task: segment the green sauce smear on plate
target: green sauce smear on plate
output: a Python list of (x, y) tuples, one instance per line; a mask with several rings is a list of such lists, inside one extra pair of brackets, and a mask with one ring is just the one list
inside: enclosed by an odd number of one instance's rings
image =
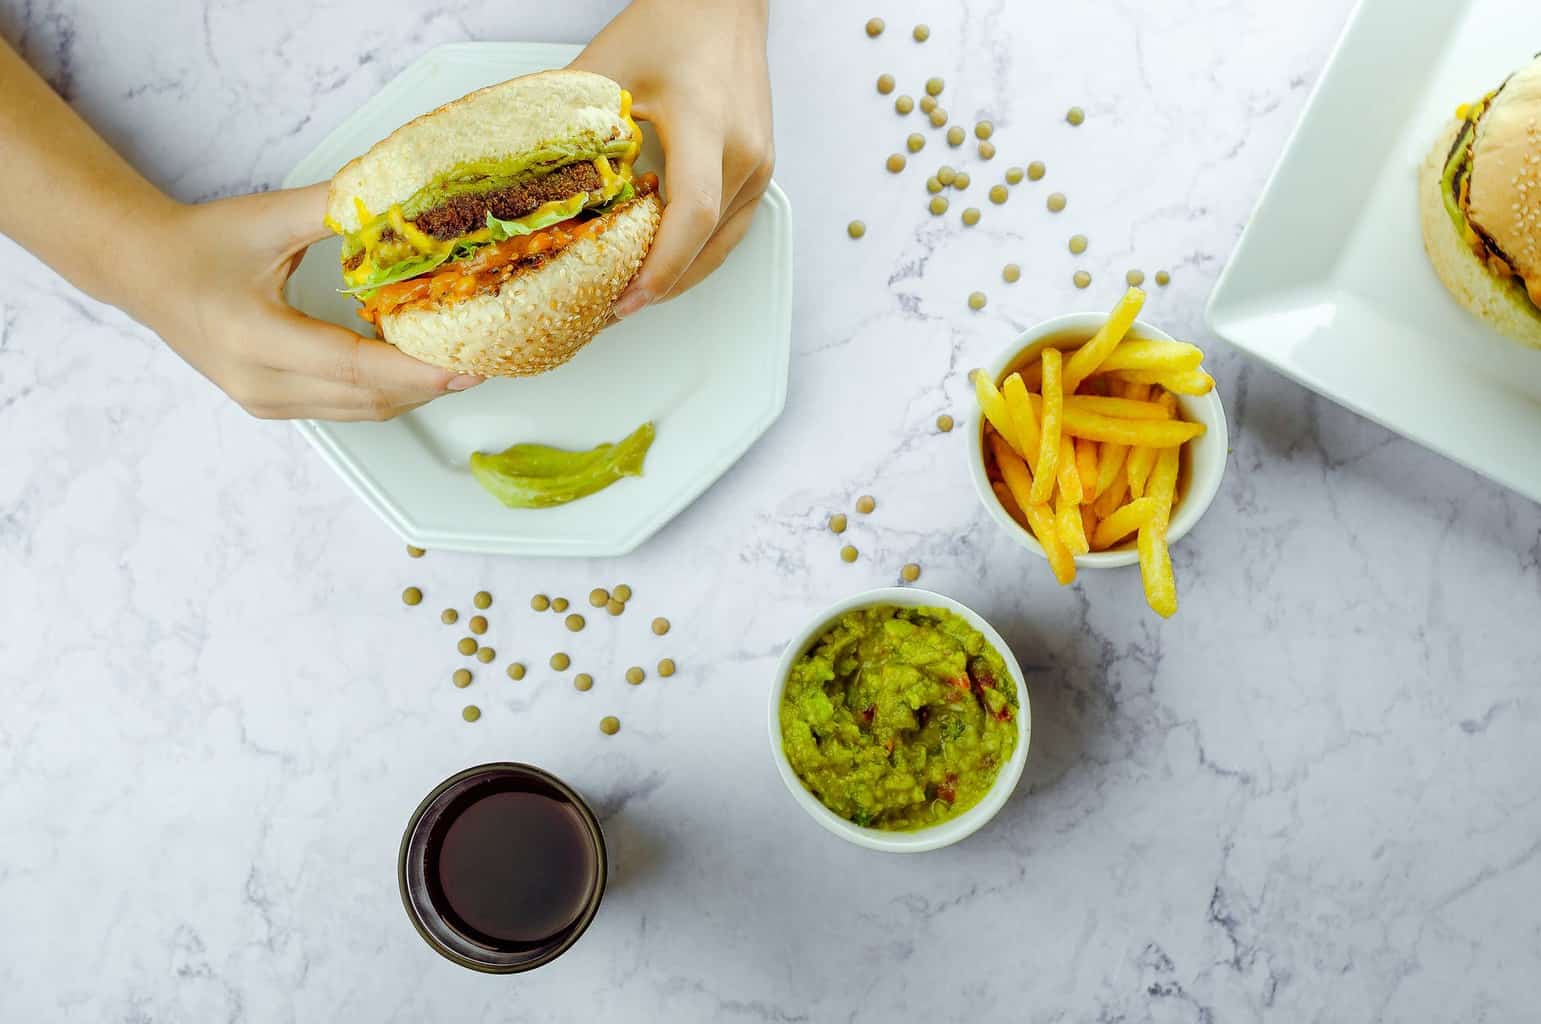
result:
[(469, 457), (470, 470), (480, 485), (507, 507), (528, 509), (558, 506), (598, 492), (625, 476), (641, 476), (646, 455), (655, 437), (654, 425), (647, 421), (619, 443), (604, 443), (588, 451), (572, 451), (536, 444), (517, 444), (495, 454), (476, 452)]

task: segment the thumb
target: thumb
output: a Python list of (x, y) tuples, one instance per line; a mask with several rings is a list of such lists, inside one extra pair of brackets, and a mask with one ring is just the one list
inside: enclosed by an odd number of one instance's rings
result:
[(269, 227), (281, 241), (286, 249), (299, 249), (332, 235), (332, 230), (325, 224), (327, 200), (330, 187), (330, 182), (321, 182), (310, 186), (274, 191), (263, 196), (265, 219)]

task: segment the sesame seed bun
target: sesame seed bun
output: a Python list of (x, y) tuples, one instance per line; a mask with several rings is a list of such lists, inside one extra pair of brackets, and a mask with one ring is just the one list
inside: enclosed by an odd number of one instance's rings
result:
[(604, 214), (605, 227), (596, 235), (583, 238), (504, 282), (497, 291), (446, 305), (405, 307), (380, 319), (384, 339), (414, 358), (459, 372), (488, 376), (527, 376), (547, 371), (571, 359), (604, 325), (613, 304), (642, 263), (659, 222), (662, 207), (656, 193), (645, 194)]
[(474, 161), (510, 159), (553, 143), (587, 142), (597, 153), (607, 142), (627, 138), (631, 130), (621, 114), (621, 87), (609, 78), (589, 72), (561, 69), (516, 78), (475, 91), (408, 122), (339, 170), (332, 180), (327, 209), (328, 220), (339, 233), (346, 234), (360, 229), (356, 199), (375, 214), (411, 197), (416, 191), (461, 166)]
[[(1541, 349), (1541, 310), (1513, 285), (1513, 279), (1500, 279), (1479, 259), (1451, 219), (1444, 205), (1441, 179), (1448, 156), (1463, 124), (1455, 120), (1442, 132), (1419, 171), (1419, 198), (1421, 225), (1426, 252), (1441, 282), (1463, 306), (1508, 338)], [(1500, 225), (1524, 223), (1496, 217), (1491, 224), (1480, 222), (1519, 264), (1527, 236), (1533, 247), (1541, 227), (1532, 215), (1530, 235), (1508, 231), (1500, 236), (1496, 230)], [(1533, 268), (1531, 282), (1532, 294), (1541, 289), (1541, 267)], [(1478, 170), (1474, 159), (1472, 182), (1474, 201), (1478, 180)], [(1541, 195), (1531, 189), (1531, 203), (1541, 203)], [(1483, 119), (1484, 124), (1499, 108), (1497, 104)]]

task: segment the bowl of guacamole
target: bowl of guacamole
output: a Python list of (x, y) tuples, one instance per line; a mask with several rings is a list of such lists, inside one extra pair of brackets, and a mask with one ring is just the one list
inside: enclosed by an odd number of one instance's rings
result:
[(792, 795), (823, 827), (861, 846), (893, 852), (917, 852), (949, 845), (976, 831), (1001, 808), (1020, 778), (1030, 738), (1030, 710), (1020, 668), (1004, 640), (981, 616), (949, 597), (914, 588), (886, 588), (857, 595), (823, 612), (785, 649), (770, 696), (770, 735), (778, 770)]

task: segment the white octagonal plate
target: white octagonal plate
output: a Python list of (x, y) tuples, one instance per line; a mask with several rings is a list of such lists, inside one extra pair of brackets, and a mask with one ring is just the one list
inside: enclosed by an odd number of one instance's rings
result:
[[(535, 378), (491, 380), (462, 394), (447, 396), (387, 423), (302, 422), (298, 428), (359, 495), (408, 543), (427, 548), (543, 556), (609, 556), (627, 553), (651, 536), (723, 474), (775, 420), (785, 404), (790, 344), (792, 249), (790, 206), (784, 193), (772, 183), (744, 240), (714, 275), (685, 295), (603, 332), (568, 364)], [(574, 46), (518, 43), (460, 43), (436, 48), (407, 68), (304, 158), (283, 182), (286, 188), (327, 180), (337, 169), (406, 121), (472, 90), (510, 77), (564, 65), (579, 51)], [(496, 451), (515, 443), (534, 441), (578, 450), (621, 438), (648, 419), (658, 430), (641, 478), (625, 478), (602, 492), (565, 506), (540, 510), (508, 510), (478, 487), (466, 461), (473, 450)], [(367, 334), (353, 299), (338, 293), (340, 239), (313, 245), (288, 285), (290, 303), (312, 315)], [(638, 167), (660, 166), (656, 142), (650, 132)]]

